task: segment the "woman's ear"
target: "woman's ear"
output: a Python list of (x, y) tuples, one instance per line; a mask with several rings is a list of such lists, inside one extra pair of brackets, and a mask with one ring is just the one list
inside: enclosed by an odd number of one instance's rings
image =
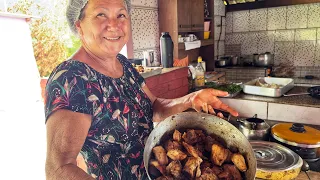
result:
[(80, 22), (79, 20), (75, 22), (75, 26), (78, 32), (79, 37), (80, 36), (84, 35), (83, 34), (81, 27)]

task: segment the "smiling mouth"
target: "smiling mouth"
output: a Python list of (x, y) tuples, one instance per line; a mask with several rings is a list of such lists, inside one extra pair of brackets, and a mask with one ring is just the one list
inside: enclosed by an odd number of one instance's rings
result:
[(104, 39), (109, 40), (119, 40), (120, 39), (120, 35), (119, 37), (104, 37)]

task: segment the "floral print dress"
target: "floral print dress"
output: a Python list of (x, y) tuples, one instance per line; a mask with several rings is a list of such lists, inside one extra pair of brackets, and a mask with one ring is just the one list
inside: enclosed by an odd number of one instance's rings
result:
[(46, 120), (55, 111), (62, 109), (66, 109), (75, 112), (88, 114), (92, 116), (92, 123), (81, 151), (87, 165), (89, 174), (93, 177), (100, 180), (107, 179), (147, 179), (143, 162), (143, 151), (145, 142), (152, 129), (152, 116), (153, 118), (152, 104), (150, 100), (142, 89), (144, 85), (144, 80), (126, 58), (119, 54), (117, 57), (123, 67), (124, 72), (122, 77), (118, 78), (114, 78), (108, 77), (98, 72), (86, 64), (75, 60), (68, 60), (60, 64), (52, 73), (48, 80), (46, 88), (46, 104), (45, 108)]

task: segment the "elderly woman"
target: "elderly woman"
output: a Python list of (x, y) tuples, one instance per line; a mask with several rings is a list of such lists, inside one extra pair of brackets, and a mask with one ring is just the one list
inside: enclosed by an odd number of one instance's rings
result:
[[(55, 68), (50, 77), (46, 89), (46, 108), (47, 146), (46, 175), (47, 179), (133, 179), (145, 179), (146, 175), (143, 163), (143, 155), (144, 143), (153, 128), (153, 122), (158, 122), (171, 115), (193, 108), (198, 111), (203, 110), (214, 114), (213, 108), (225, 110), (236, 116), (237, 112), (221, 102), (216, 96), (226, 96), (226, 92), (210, 89), (198, 91), (177, 99), (163, 99), (155, 97), (145, 84), (144, 80), (125, 57), (118, 53), (128, 41), (130, 34), (130, 20), (126, 0), (71, 0), (67, 9), (67, 16), (71, 29), (80, 37), (82, 44), (80, 48), (72, 57)], [(83, 156), (88, 168), (88, 173), (77, 167), (76, 158), (80, 151)]]

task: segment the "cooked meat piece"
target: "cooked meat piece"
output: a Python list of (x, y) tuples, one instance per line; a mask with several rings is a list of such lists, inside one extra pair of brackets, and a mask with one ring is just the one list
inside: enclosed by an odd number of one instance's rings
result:
[(165, 173), (165, 166), (160, 165), (160, 163), (156, 160), (150, 160), (150, 165), (154, 167), (158, 170), (159, 170), (160, 173), (164, 175)]
[(202, 153), (205, 151), (205, 144), (202, 142), (198, 142), (197, 144), (196, 142), (195, 148)]
[(198, 136), (195, 131), (196, 130), (190, 129), (192, 130), (188, 130), (185, 132), (184, 133), (182, 136), (183, 140), (187, 143), (191, 145), (192, 145), (198, 142), (199, 140)]
[(229, 164), (225, 164), (224, 163), (223, 168), (225, 171), (229, 171), (229, 172), (233, 178), (233, 180), (242, 180), (242, 179), (241, 175), (239, 171), (236, 167), (237, 166)]
[(192, 146), (184, 142), (182, 142), (183, 145), (188, 152), (191, 156), (199, 158), (197, 157), (203, 157), (202, 153), (196, 149)]
[(221, 166), (225, 161), (226, 160), (228, 155), (228, 151), (220, 145), (216, 144), (214, 144), (212, 145), (211, 158), (212, 162), (216, 165)]
[(168, 158), (166, 154), (166, 150), (161, 146), (157, 146), (155, 147), (154, 147), (152, 151), (153, 151), (154, 154), (156, 159), (157, 159), (161, 166), (162, 165), (167, 165), (168, 163)]
[(215, 139), (210, 136), (207, 136), (205, 142), (205, 150), (209, 152), (211, 152), (212, 148), (211, 150), (213, 144), (218, 144), (218, 143)]
[(200, 164), (199, 164), (196, 170), (196, 178), (198, 178), (202, 175), (201, 174)]
[(173, 134), (173, 140), (178, 141), (176, 142), (180, 142), (182, 134), (177, 130), (175, 130)]
[(211, 163), (208, 161), (204, 161), (200, 164), (202, 165), (200, 166), (202, 171), (203, 171), (208, 168), (211, 168)]
[(182, 166), (180, 162), (181, 161), (172, 161), (166, 168), (167, 175), (168, 174), (173, 175), (173, 177), (178, 178), (181, 176)]
[(170, 150), (167, 152), (167, 156), (171, 159), (175, 161), (176, 160), (180, 160), (178, 161), (185, 159), (187, 156), (185, 153), (177, 149), (173, 149), (175, 150)]
[(181, 150), (182, 148), (181, 144), (180, 143), (176, 141), (168, 140), (168, 142), (167, 140), (165, 144), (165, 148), (168, 152), (170, 150), (177, 149)]
[[(202, 159), (201, 158), (191, 157), (189, 157), (183, 169), (183, 171), (187, 173), (190, 178), (192, 179), (197, 175), (201, 174), (200, 168), (198, 168), (200, 165), (202, 161)], [(199, 172), (200, 170), (200, 174)]]
[(198, 177), (197, 180), (218, 180), (218, 178), (213, 172), (210, 168), (207, 168), (203, 170), (201, 175), (199, 179)]
[(232, 152), (228, 149), (226, 149), (227, 151), (228, 156), (227, 157), (225, 161), (227, 163), (231, 163), (232, 161), (231, 162)]
[(218, 175), (223, 172), (223, 169), (221, 167), (217, 166), (213, 166), (211, 169), (215, 175)]
[(195, 130), (196, 133), (198, 137), (199, 141), (205, 141), (206, 136), (205, 135), (203, 131), (204, 130)]
[(170, 176), (163, 176), (156, 178), (156, 180), (174, 180), (174, 178)]
[(246, 163), (244, 158), (242, 154), (238, 153), (236, 153), (232, 155), (231, 159), (234, 164), (240, 171), (245, 172), (247, 169)]
[(220, 180), (233, 180), (233, 178), (229, 171), (224, 171), (218, 175), (219, 179)]

